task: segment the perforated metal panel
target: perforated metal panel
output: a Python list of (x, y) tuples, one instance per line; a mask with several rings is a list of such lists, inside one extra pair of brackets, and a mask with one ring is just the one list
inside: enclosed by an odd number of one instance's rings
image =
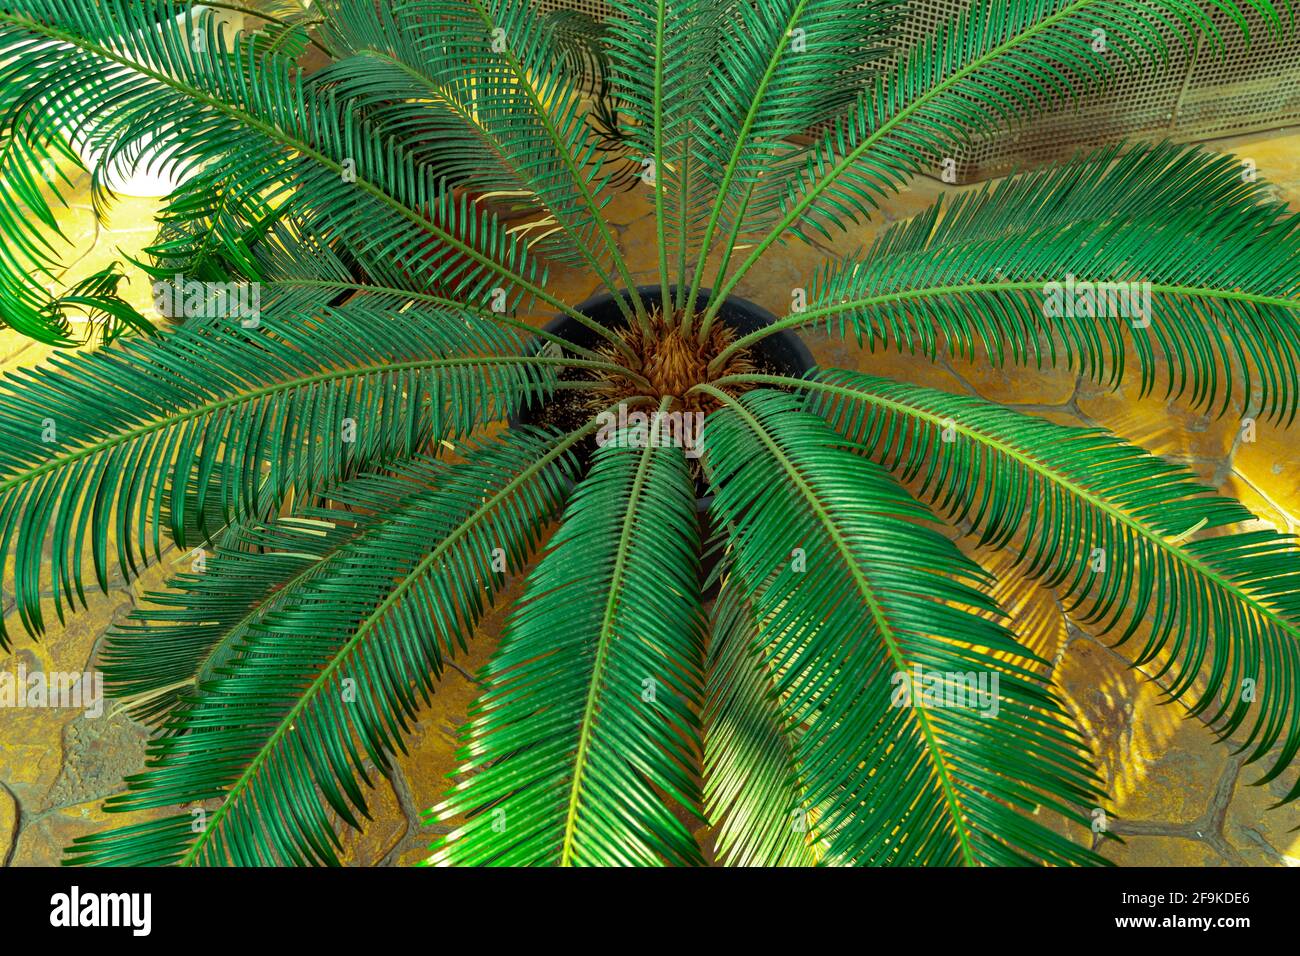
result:
[[(1168, 62), (1153, 62), (1144, 70), (1123, 74), (1109, 90), (1083, 97), (1078, 104), (1045, 111), (1029, 123), (1004, 129), (997, 136), (980, 139), (955, 157), (960, 181), (985, 178), (1059, 159), (1080, 149), (1128, 138), (1168, 138), (1181, 141), (1203, 140), (1300, 123), (1300, 29), (1288, 39), (1275, 40), (1258, 14), (1249, 13), (1250, 44), (1228, 17), (1216, 9), (1211, 16), (1220, 32), (1220, 51), (1207, 38), (1189, 50), (1168, 33)], [(935, 27), (979, 0), (915, 0), (902, 31), (905, 45), (916, 42), (931, 34)], [(604, 0), (537, 0), (540, 9), (570, 8), (601, 18), (610, 13)]]
[(535, 0), (536, 7), (543, 12), (549, 12), (556, 9), (569, 9), (579, 11), (600, 19), (605, 18), (609, 13), (609, 6), (602, 0), (562, 0)]

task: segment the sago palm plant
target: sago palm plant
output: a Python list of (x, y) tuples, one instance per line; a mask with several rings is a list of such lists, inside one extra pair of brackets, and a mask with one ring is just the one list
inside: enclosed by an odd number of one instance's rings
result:
[[(1121, 438), (861, 371), (804, 368), (789, 334), (814, 329), (875, 349), (954, 353), (1034, 370), (1063, 365), (1115, 386), (1127, 381), (1222, 415), (1236, 395), (1250, 413), (1290, 422), (1300, 399), (1300, 240), (1296, 220), (1231, 158), (1169, 144), (1108, 150), (988, 187), (884, 230), (870, 248), (810, 275), (791, 315), (766, 322), (734, 295), (741, 280), (792, 242), (870, 218), (880, 201), (975, 137), (1162, 61), (1171, 44), (1219, 44), (1218, 22), (1290, 30), (1291, 10), (1270, 0), (1001, 0), (977, 3), (912, 48), (893, 50), (904, 6), (889, 0), (615, 0), (608, 25), (590, 33), (610, 68), (603, 130), (574, 47), (524, 0), (317, 0), (309, 17), (231, 38), (197, 7), (141, 0), (14, 0), (0, 9), (2, 287), (8, 324), (62, 341), (69, 308), (127, 313), (111, 283), (56, 296), (39, 280), (63, 180), (41, 176), (72, 131), (110, 163), (168, 162), (189, 176), (167, 203), (151, 269), (176, 281), (185, 322), (9, 375), (0, 390), (0, 525), (6, 576), (24, 628), (34, 636), (116, 573), (131, 577), (173, 543), (191, 566), (105, 638), (101, 664), (112, 693), (158, 726), (145, 768), (106, 809), (147, 812), (145, 820), (75, 841), (71, 861), (113, 864), (337, 863), (342, 825), (361, 825), (371, 775), (384, 772), (448, 666), (511, 578), (524, 580), (465, 730), (463, 774), (433, 814), (456, 825), (430, 852), (435, 864), (695, 864), (707, 860), (694, 832), (713, 824), (717, 859), (734, 864), (1082, 864), (1099, 862), (1086, 829), (1103, 795), (1086, 743), (1052, 687), (1049, 668), (1008, 630), (984, 572), (935, 523), (942, 516), (1061, 597), (1076, 624), (1125, 644), (1184, 707), (1277, 777), (1300, 748), (1300, 555), (1285, 535), (1243, 528), (1248, 510)], [(630, 168), (655, 211), (658, 278), (642, 291), (602, 209)], [(547, 290), (548, 263), (590, 269), (611, 295), (581, 308)], [(231, 309), (214, 284), (256, 282), (258, 309)], [(294, 57), (310, 41), (328, 65), (304, 75)]]

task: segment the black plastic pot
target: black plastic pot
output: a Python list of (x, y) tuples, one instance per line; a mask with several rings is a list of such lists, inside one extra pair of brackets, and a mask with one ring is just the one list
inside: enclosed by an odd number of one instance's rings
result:
[[(801, 339), (792, 332), (783, 329), (759, 341), (750, 349), (751, 358), (762, 373), (801, 377), (814, 366), (813, 356)], [(738, 297), (730, 297), (718, 312), (718, 319), (741, 336), (776, 322), (776, 316), (756, 304)], [(581, 348), (595, 349), (606, 342), (597, 333), (568, 315), (559, 315), (545, 325), (544, 330), (564, 338)], [(608, 328), (624, 327), (627, 321), (613, 294), (605, 293), (593, 297), (577, 306), (576, 310)], [(696, 508), (700, 517), (702, 538), (707, 543), (711, 535), (707, 514), (712, 498), (697, 488)], [(719, 554), (705, 553), (701, 579), (706, 583), (706, 599), (716, 594), (716, 582), (711, 581)], [(647, 306), (657, 306), (661, 300), (661, 289), (659, 285), (637, 287), (636, 292)], [(511, 424), (536, 424), (542, 417), (542, 408), (527, 407), (511, 419)], [(712, 290), (701, 288), (698, 298), (699, 303), (708, 303)], [(544, 345), (544, 340), (537, 339), (537, 347)]]

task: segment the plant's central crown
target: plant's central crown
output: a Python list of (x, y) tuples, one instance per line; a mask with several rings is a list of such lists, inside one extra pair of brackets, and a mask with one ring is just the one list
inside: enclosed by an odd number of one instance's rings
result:
[(611, 374), (600, 378), (603, 384), (598, 403), (644, 395), (656, 400), (666, 397), (674, 399), (673, 405), (685, 410), (709, 412), (718, 406), (717, 398), (699, 391), (693, 391), (694, 387), (726, 376), (752, 372), (754, 367), (747, 350), (736, 351), (713, 376), (708, 371), (710, 362), (732, 343), (735, 337), (733, 330), (721, 322), (715, 323), (701, 343), (693, 333), (682, 328), (679, 314), (666, 318), (660, 308), (651, 313), (648, 331), (634, 324), (620, 331), (620, 338), (638, 358), (640, 364), (634, 367), (616, 347), (610, 346), (604, 353), (611, 362), (640, 373), (650, 387), (632, 378)]

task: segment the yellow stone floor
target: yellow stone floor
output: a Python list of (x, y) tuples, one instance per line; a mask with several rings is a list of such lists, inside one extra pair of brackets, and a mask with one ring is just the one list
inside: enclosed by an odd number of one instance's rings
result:
[[(1107, 843), (1103, 852), (1122, 865), (1300, 865), (1300, 812), (1294, 807), (1268, 810), (1294, 778), (1295, 769), (1265, 787), (1250, 786), (1260, 772), (1214, 740), (1202, 723), (1161, 702), (1157, 686), (1127, 665), (1127, 647), (1114, 649), (1073, 626), (1052, 594), (1012, 574), (1000, 575), (999, 598), (1035, 651), (1052, 662), (1062, 692), (1093, 742), (1112, 798), (1106, 809), (1111, 827), (1126, 843)], [(1239, 440), (1240, 409), (1216, 421), (1155, 397), (1138, 398), (1130, 387), (1111, 393), (1064, 371), (1042, 373), (1013, 367), (998, 369), (945, 357), (933, 364), (918, 356), (864, 353), (849, 345), (814, 336), (810, 340), (820, 364), (865, 369), (965, 394), (974, 394), (1071, 424), (1105, 427), (1195, 470), (1209, 484), (1244, 501), (1264, 525), (1293, 533), (1300, 518), (1300, 433), (1260, 421), (1254, 443)], [(111, 822), (98, 805), (142, 765), (145, 730), (122, 714), (89, 721), (77, 711), (15, 710), (0, 713), (0, 862), (16, 865), (55, 864), (68, 841)], [(425, 711), (391, 780), (379, 778), (370, 823), (361, 834), (346, 830), (347, 859), (358, 865), (409, 864), (421, 859), (439, 827), (425, 824), (420, 811), (436, 802), (456, 766), (453, 755), (456, 732), (476, 691), (472, 676), (492, 651), (504, 612), (504, 602), (482, 623), (472, 653), (451, 668), (431, 708)], [(923, 178), (886, 204), (878, 221), (841, 236), (834, 244), (796, 245), (774, 253), (740, 285), (739, 294), (782, 314), (795, 287), (806, 286), (819, 261), (864, 247), (883, 224), (915, 215), (949, 187)], [(121, 582), (39, 643), (20, 637), (0, 662), (2, 669), (87, 670), (107, 625), (126, 616), (147, 589), (158, 587), (169, 569), (166, 562), (137, 582)], [(66, 279), (72, 280), (139, 251), (153, 238), (156, 200), (125, 199), (97, 222), (85, 190), (61, 217), (71, 245)], [(1259, 175), (1300, 211), (1300, 132), (1283, 130), (1205, 144), (1255, 161)], [(654, 228), (643, 194), (620, 195), (609, 208), (610, 219), (640, 278), (653, 279)], [(51, 350), (0, 330), (0, 371), (32, 367), (45, 360)], [(561, 271), (553, 274), (553, 291), (575, 304), (595, 291), (594, 279)], [(127, 293), (140, 308), (150, 308), (149, 282), (136, 274)], [(1005, 571), (995, 556), (979, 555), (994, 572)], [(5, 588), (2, 609), (10, 615), (13, 599)]]

